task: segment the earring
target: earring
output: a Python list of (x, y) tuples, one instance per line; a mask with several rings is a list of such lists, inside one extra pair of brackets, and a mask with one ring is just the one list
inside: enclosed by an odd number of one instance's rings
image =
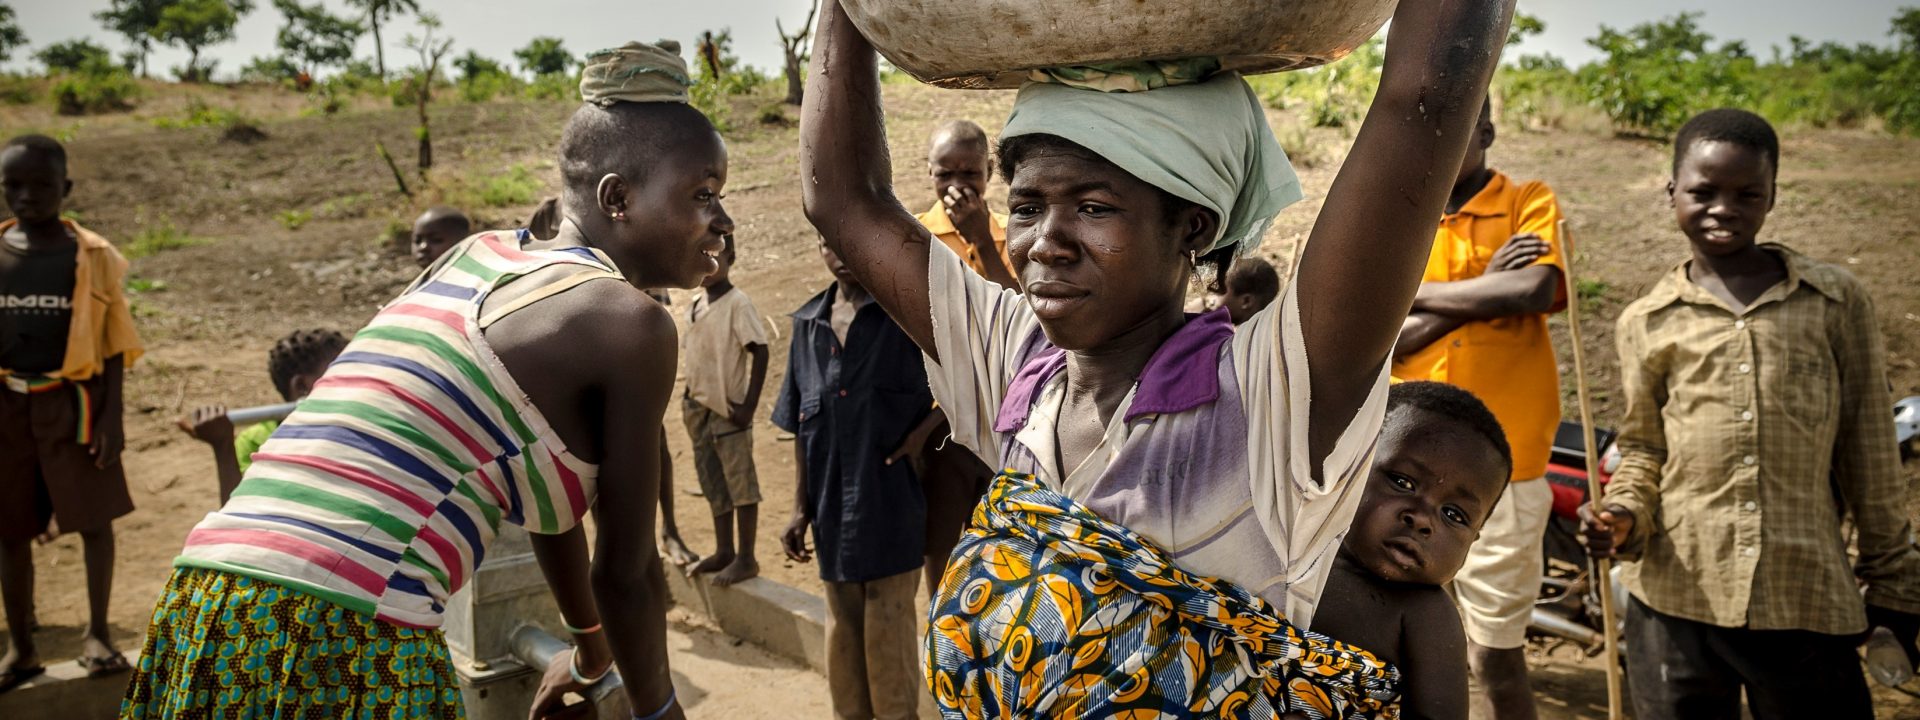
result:
[(1197, 251), (1190, 251), (1187, 253), (1190, 265), (1190, 266), (1197, 271)]
[(627, 218), (626, 213), (622, 210), (617, 210), (608, 214), (609, 218), (617, 222), (624, 222)]

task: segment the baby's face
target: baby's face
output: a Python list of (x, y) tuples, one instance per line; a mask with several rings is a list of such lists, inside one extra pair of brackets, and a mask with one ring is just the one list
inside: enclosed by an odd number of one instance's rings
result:
[(1343, 549), (1361, 567), (1386, 581), (1438, 586), (1450, 581), (1464, 562), (1468, 550), (1509, 479), (1506, 467), (1493, 445), (1465, 425), (1419, 408), (1401, 408), (1388, 414), (1364, 495)]

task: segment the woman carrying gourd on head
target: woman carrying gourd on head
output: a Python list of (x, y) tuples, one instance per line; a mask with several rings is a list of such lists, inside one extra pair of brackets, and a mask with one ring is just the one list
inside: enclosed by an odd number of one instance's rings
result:
[[(951, 717), (1153, 716), (1376, 716), (1392, 713), (1398, 673), (1367, 653), (1306, 632), (1341, 538), (1353, 516), (1385, 405), (1388, 355), (1417, 288), (1439, 213), (1462, 157), (1506, 32), (1513, 0), (1408, 0), (1397, 7), (1380, 88), (1280, 300), (1235, 330), (1224, 313), (1183, 314), (1187, 284), (1197, 275), (1217, 277), (1256, 245), (1274, 214), (1300, 197), (1299, 186), (1247, 82), (1202, 60), (1042, 71), (1021, 91), (999, 142), (999, 169), (1009, 184), (1009, 255), (1024, 296), (973, 275), (892, 196), (874, 50), (835, 1), (821, 20), (802, 122), (802, 177), (807, 213), (829, 245), (927, 354), (929, 379), (960, 443), (1003, 468), (948, 567), (930, 617), (926, 673), (942, 712)], [(1106, 93), (1120, 85), (1154, 90)]]

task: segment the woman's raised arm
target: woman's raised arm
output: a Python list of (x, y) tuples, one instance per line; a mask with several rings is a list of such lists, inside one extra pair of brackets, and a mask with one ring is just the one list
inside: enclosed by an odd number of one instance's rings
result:
[(1372, 390), (1414, 299), (1446, 198), (1461, 163), (1507, 31), (1515, 0), (1400, 0), (1393, 19), (1380, 86), (1352, 148), (1332, 186), (1302, 254), (1295, 283), (1311, 381), (1309, 441), (1315, 474)]
[(926, 354), (936, 356), (930, 315), (928, 266), (931, 235), (894, 196), (878, 79), (876, 54), (837, 0), (827, 0), (816, 33), (801, 121), (801, 179), (805, 212), (828, 245)]

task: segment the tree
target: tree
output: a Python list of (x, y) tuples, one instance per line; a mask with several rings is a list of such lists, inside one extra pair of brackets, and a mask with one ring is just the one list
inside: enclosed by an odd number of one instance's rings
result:
[(818, 0), (815, 0), (806, 19), (794, 35), (788, 36), (776, 16), (776, 30), (780, 37), (783, 46), (784, 70), (788, 88), (785, 103), (793, 105), (801, 105), (804, 93), (805, 75), (805, 67), (810, 58), (810, 48), (811, 32), (818, 7)]
[(153, 35), (163, 43), (181, 46), (188, 50), (190, 57), (181, 79), (190, 82), (204, 81), (211, 73), (211, 66), (202, 67), (200, 63), (200, 50), (206, 46), (232, 40), (239, 18), (253, 9), (252, 0), (178, 0), (162, 9), (159, 22), (152, 31)]
[(559, 38), (544, 36), (533, 38), (527, 46), (515, 51), (514, 54), (520, 61), (522, 68), (536, 77), (567, 72), (573, 64), (572, 57)]
[(0, 3), (0, 63), (10, 60), (12, 51), (26, 44), (27, 39), (17, 23), (14, 10), (8, 4)]
[(476, 51), (470, 50), (452, 61), (451, 65), (461, 73), (462, 82), (470, 84), (478, 78), (490, 75), (506, 75), (506, 69), (499, 63), (489, 58), (479, 55)]
[(1896, 37), (1898, 47), (1903, 51), (1910, 54), (1920, 54), (1920, 7), (1905, 7), (1900, 10), (1893, 20), (1890, 34)]
[(76, 39), (48, 45), (33, 56), (45, 65), (49, 74), (60, 72), (77, 72), (88, 69), (113, 65), (110, 51), (85, 39)]
[(140, 74), (147, 77), (147, 59), (151, 52), (155, 38), (154, 31), (158, 25), (163, 11), (176, 0), (112, 0), (109, 9), (95, 13), (94, 18), (111, 30), (125, 37), (134, 48), (133, 53), (137, 55)]
[(278, 31), (277, 42), (287, 58), (300, 64), (299, 71), (311, 77), (319, 67), (342, 64), (350, 60), (363, 27), (353, 20), (331, 14), (320, 4), (305, 6), (294, 0), (273, 0), (275, 7), (286, 17), (286, 24)]
[(423, 37), (406, 36), (403, 46), (417, 52), (420, 58), (420, 64), (413, 79), (415, 96), (419, 120), (418, 134), (419, 140), (418, 167), (423, 176), (433, 163), (428, 108), (432, 98), (432, 86), (437, 77), (440, 63), (453, 44), (451, 39), (437, 40), (433, 34), (441, 25), (437, 16), (431, 13), (420, 13), (419, 20), (424, 29)]
[(417, 0), (347, 0), (351, 6), (363, 8), (374, 39), (376, 54), (376, 67), (380, 78), (385, 79), (387, 75), (384, 63), (384, 48), (381, 37), (381, 24), (399, 14), (419, 12)]
[(1510, 47), (1518, 44), (1530, 37), (1538, 35), (1545, 31), (1546, 26), (1544, 22), (1536, 16), (1516, 12), (1512, 19), (1506, 45)]

